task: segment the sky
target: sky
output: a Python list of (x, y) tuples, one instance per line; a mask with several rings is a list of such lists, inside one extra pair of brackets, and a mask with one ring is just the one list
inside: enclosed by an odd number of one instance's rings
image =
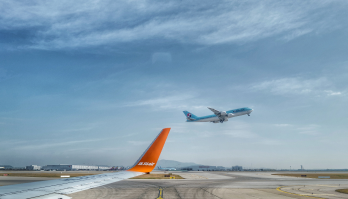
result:
[[(195, 0), (186, 1), (126, 0), (115, 1), (85, 0), (68, 1), (64, 0), (41, 1), (2, 0), (0, 6), (0, 163), (14, 166), (58, 164), (132, 165), (162, 129), (168, 127), (172, 129), (159, 159), (218, 166), (242, 165), (246, 168), (288, 168), (299, 169), (301, 164), (306, 169), (333, 169), (348, 168), (347, 150), (348, 64), (348, 2), (344, 0), (297, 0), (287, 1), (271, 0), (217, 1)], [(250, 116), (235, 117), (222, 124), (204, 123), (187, 123), (182, 111), (187, 110), (198, 116), (213, 114), (207, 107), (211, 107), (223, 111), (244, 107), (255, 109)]]

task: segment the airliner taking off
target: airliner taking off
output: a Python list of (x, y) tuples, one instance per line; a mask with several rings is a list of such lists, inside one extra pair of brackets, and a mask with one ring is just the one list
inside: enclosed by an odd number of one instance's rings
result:
[(183, 111), (187, 119), (187, 122), (205, 122), (222, 123), (229, 120), (227, 119), (229, 118), (235, 117), (237, 116), (246, 115), (250, 116), (250, 113), (254, 110), (252, 109), (247, 107), (236, 109), (231, 110), (227, 111), (219, 111), (215, 109), (208, 107), (206, 108), (210, 109), (214, 114), (215, 115), (202, 116), (204, 117), (198, 117), (191, 113), (187, 111)]
[(124, 171), (112, 173), (107, 173), (96, 175), (69, 178), (28, 183), (4, 186), (0, 186), (0, 199), (26, 199), (30, 198), (41, 199), (72, 199), (67, 194), (75, 193), (81, 191), (101, 186), (137, 176), (151, 172), (155, 167), (170, 130), (170, 128), (164, 128), (155, 139), (135, 163), (131, 169)]

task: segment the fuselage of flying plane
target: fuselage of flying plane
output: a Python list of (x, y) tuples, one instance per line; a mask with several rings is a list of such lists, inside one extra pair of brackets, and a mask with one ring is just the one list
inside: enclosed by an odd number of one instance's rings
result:
[(205, 122), (222, 123), (226, 121), (230, 118), (239, 116), (246, 115), (250, 116), (250, 113), (254, 110), (252, 109), (247, 107), (235, 109), (227, 111), (219, 111), (209, 107), (207, 108), (214, 112), (214, 115), (208, 115), (206, 116), (198, 117), (191, 113), (187, 111), (183, 111), (187, 119), (187, 122)]

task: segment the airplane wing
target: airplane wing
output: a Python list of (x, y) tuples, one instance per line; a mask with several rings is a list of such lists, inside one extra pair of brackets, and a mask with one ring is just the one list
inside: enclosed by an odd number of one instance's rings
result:
[(215, 115), (220, 116), (220, 114), (221, 112), (213, 108), (207, 107), (207, 108), (211, 110)]
[(26, 199), (30, 198), (41, 199), (69, 199), (71, 198), (65, 195), (85, 190), (130, 178), (151, 172), (155, 167), (164, 145), (170, 130), (170, 128), (164, 128), (136, 162), (132, 168), (126, 171), (87, 176), (78, 177), (45, 181), (28, 183), (13, 185), (4, 186), (0, 187), (0, 199)]

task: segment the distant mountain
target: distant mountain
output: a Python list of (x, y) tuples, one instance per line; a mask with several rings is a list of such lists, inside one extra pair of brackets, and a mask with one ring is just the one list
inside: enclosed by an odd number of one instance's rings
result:
[(173, 160), (160, 160), (157, 162), (156, 169), (157, 167), (157, 166), (166, 167), (176, 167), (174, 168), (181, 167), (186, 167), (196, 165), (200, 165), (192, 162), (181, 162)]

